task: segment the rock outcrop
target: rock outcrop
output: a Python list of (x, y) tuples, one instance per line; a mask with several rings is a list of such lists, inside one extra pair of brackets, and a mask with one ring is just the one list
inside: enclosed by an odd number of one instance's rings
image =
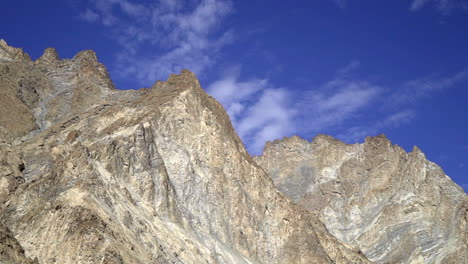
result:
[(24, 250), (18, 242), (10, 231), (5, 226), (0, 224), (0, 263), (5, 264), (37, 264), (37, 260), (33, 261), (24, 255)]
[(35, 62), (20, 50), (9, 47), (0, 41), (0, 221), (2, 225), (0, 247), (6, 263), (79, 263), (369, 263), (368, 259), (354, 246), (339, 241), (329, 233), (317, 216), (291, 201), (275, 188), (272, 180), (249, 156), (221, 105), (203, 91), (194, 75), (188, 71), (172, 76), (165, 82), (157, 82), (152, 88), (127, 91), (114, 89), (106, 70), (92, 51), (81, 52), (72, 59), (60, 60), (55, 50), (49, 49)]
[(268, 172), (278, 189), (293, 200), (318, 216), (324, 223), (329, 231), (342, 242), (356, 246), (372, 261), (379, 263), (468, 263), (468, 195), (446, 175), (439, 166), (427, 160), (422, 151), (416, 147), (408, 154), (400, 146), (394, 145), (383, 135), (366, 138), (365, 143), (349, 145), (329, 136), (319, 135), (310, 142), (298, 137), (287, 138), (267, 143), (262, 155), (254, 158), (258, 164)]

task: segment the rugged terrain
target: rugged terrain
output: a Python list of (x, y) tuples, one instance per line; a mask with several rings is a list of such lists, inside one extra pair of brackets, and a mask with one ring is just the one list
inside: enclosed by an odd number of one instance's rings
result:
[(409, 154), (400, 147), (392, 144), (384, 135), (366, 138), (365, 143), (349, 145), (329, 136), (320, 135), (309, 141), (296, 137), (288, 138), (267, 143), (262, 156), (254, 158), (271, 176), (276, 186), (289, 197), (315, 214), (324, 222), (328, 230), (341, 241), (356, 246), (372, 261), (379, 263), (468, 263), (468, 231), (467, 227), (468, 213), (468, 196), (435, 164), (427, 160), (422, 151), (416, 147)]
[(0, 263), (133, 263), (368, 263), (367, 258), (355, 247), (339, 241), (329, 233), (317, 216), (291, 201), (275, 188), (272, 179), (249, 156), (221, 105), (204, 92), (195, 76), (187, 70), (147, 89), (127, 91), (114, 89), (106, 70), (92, 51), (83, 51), (71, 59), (60, 59), (54, 49), (47, 49), (42, 57), (33, 61), (22, 50), (8, 46), (5, 41), (0, 41), (0, 219)]
[(262, 156), (251, 158), (235, 132), (223, 107), (203, 90), (194, 74), (186, 70), (144, 90), (116, 90), (103, 66), (92, 51), (84, 51), (69, 59), (60, 59), (55, 49), (47, 49), (39, 59), (33, 61), (25, 52), (0, 41), (0, 263), (320, 263), (467, 263), (467, 195), (446, 176), (438, 166), (426, 160), (419, 148), (408, 154), (381, 136), (367, 139), (364, 144), (348, 145), (326, 136), (318, 136), (311, 142), (295, 137), (268, 143)]

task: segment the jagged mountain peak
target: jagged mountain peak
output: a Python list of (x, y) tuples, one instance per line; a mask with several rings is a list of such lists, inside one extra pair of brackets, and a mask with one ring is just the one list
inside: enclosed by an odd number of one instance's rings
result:
[[(314, 145), (318, 148), (329, 147), (327, 146), (336, 147), (350, 147), (360, 145), (359, 143), (351, 144), (346, 143), (341, 140), (329, 135), (323, 134), (318, 134), (309, 141), (300, 137), (300, 136), (295, 135), (291, 137), (283, 137), (285, 138), (266, 142), (263, 152), (260, 156), (268, 155), (269, 152), (275, 152), (282, 151), (288, 149), (289, 151), (303, 149), (301, 148)], [(391, 147), (395, 147), (399, 148), (399, 146), (395, 145), (383, 134), (380, 134), (375, 136), (369, 136), (365, 138), (363, 145), (377, 147), (383, 151), (387, 148)]]
[(292, 199), (320, 217), (330, 231), (343, 242), (356, 246), (372, 261), (379, 263), (466, 263), (468, 257), (467, 246), (468, 195), (446, 175), (440, 167), (427, 160), (423, 152), (416, 146), (409, 154), (402, 148), (394, 144), (384, 135), (368, 137), (360, 144), (346, 144), (329, 136), (319, 135), (313, 141), (284, 139), (269, 145), (266, 152), (254, 159), (272, 178), (276, 187)]
[(60, 59), (59, 55), (55, 48), (49, 48), (45, 49), (41, 57), (40, 57), (35, 61), (38, 63), (57, 63)]
[(368, 136), (365, 138), (365, 142), (367, 142), (375, 144), (383, 144), (388, 145), (386, 144), (391, 144), (391, 142), (385, 134), (382, 133), (375, 136)]
[(151, 89), (158, 89), (163, 86), (180, 87), (184, 87), (201, 88), (200, 84), (198, 80), (198, 79), (194, 73), (186, 69), (184, 69), (178, 74), (171, 74), (166, 81), (161, 81), (159, 80), (153, 84), (150, 88)]
[(8, 44), (4, 39), (0, 39), (0, 62), (5, 61), (15, 61), (30, 62), (31, 60), (30, 56), (26, 53), (20, 48), (16, 48), (8, 45)]
[(72, 59), (72, 61), (86, 61), (92, 63), (98, 63), (98, 59), (96, 54), (95, 51), (91, 50), (85, 50), (78, 52)]
[(0, 42), (0, 147), (0, 243), (11, 245), (12, 252), (0, 256), (0, 261), (31, 263), (33, 258), (39, 263), (230, 263), (394, 263), (467, 263), (467, 239), (468, 199), (466, 194), (416, 147), (409, 154), (382, 135), (367, 137), (363, 143), (347, 144), (328, 135), (318, 135), (310, 141), (294, 136), (266, 143), (262, 156), (251, 157), (236, 133), (223, 106), (203, 90), (195, 74), (187, 70), (155, 83), (150, 89), (130, 90), (115, 90), (106, 70), (93, 51), (82, 51), (72, 59), (60, 59), (54, 49), (49, 49), (34, 63), (25, 59), (22, 51)]
[[(35, 259), (40, 263), (166, 263), (370, 263), (356, 248), (340, 242), (329, 233), (317, 217), (295, 204), (275, 189), (271, 180), (247, 153), (222, 106), (202, 89), (195, 75), (187, 70), (169, 77), (166, 82), (158, 82), (150, 89), (125, 91), (112, 89), (94, 53), (85, 52), (71, 60), (61, 60), (56, 64), (48, 64), (2, 61), (0, 65), (1, 91), (9, 91), (9, 100), (23, 107), (30, 120), (18, 115), (4, 120), (13, 108), (0, 108), (0, 131), (14, 140), (1, 142), (0, 169), (0, 197), (3, 203), (0, 209), (0, 220), (18, 242), (17, 248), (23, 248), (25, 257)], [(27, 120), (32, 127), (26, 127), (14, 135), (10, 125), (19, 120)], [(23, 91), (20, 97), (17, 91)]]
[(98, 61), (94, 51), (88, 50), (80, 52), (72, 59), (60, 59), (56, 50), (52, 48), (46, 49), (41, 57), (33, 63), (29, 60), (22, 59), (30, 57), (20, 49), (10, 47), (3, 41), (0, 57), (8, 59), (0, 59), (0, 77), (2, 81), (0, 85), (5, 95), (1, 99), (5, 111), (19, 113), (19, 120), (6, 116), (0, 118), (0, 126), (4, 127), (0, 131), (0, 137), (10, 142), (39, 130), (44, 130), (59, 120), (77, 115), (93, 106), (99, 105), (112, 95), (115, 88), (105, 67)]

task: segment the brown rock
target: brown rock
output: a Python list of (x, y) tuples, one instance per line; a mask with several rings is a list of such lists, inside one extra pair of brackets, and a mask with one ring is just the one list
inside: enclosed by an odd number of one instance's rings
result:
[(384, 135), (366, 138), (363, 144), (348, 145), (329, 136), (319, 135), (311, 142), (295, 137), (268, 143), (262, 155), (255, 158), (256, 162), (269, 173), (275, 184), (284, 194), (320, 217), (330, 232), (343, 242), (358, 247), (369, 259), (378, 263), (468, 263), (467, 239), (468, 197), (463, 190), (446, 176), (440, 167), (428, 160), (419, 148), (415, 147), (411, 153), (407, 153), (400, 147), (391, 143)]
[[(23, 180), (3, 193), (4, 205), (0, 213), (0, 219), (11, 232), (24, 249), (25, 256), (37, 259), (39, 263), (368, 263), (367, 259), (354, 247), (341, 243), (329, 233), (317, 217), (292, 202), (275, 189), (272, 181), (247, 153), (222, 106), (204, 92), (194, 74), (188, 71), (170, 77), (167, 81), (156, 83), (150, 90), (134, 91), (115, 90), (103, 66), (97, 60), (94, 52), (86, 51), (78, 54), (71, 60), (61, 60), (55, 63), (28, 63), (7, 61), (0, 65), (14, 68), (16, 74), (30, 78), (30, 73), (45, 83), (36, 85), (38, 95), (23, 103), (32, 115), (37, 128), (23, 129), (22, 139), (2, 144), (2, 154), (8, 149), (8, 162), (0, 162), (0, 171), (10, 170)], [(6, 89), (17, 91), (17, 86), (6, 84)], [(10, 135), (13, 128), (0, 124)], [(0, 111), (0, 116), (7, 115), (9, 109)], [(14, 79), (10, 73), (4, 73), (5, 78)], [(14, 169), (17, 162), (23, 165)]]

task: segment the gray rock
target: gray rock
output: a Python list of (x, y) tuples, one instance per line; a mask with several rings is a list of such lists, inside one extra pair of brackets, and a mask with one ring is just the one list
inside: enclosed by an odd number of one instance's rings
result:
[[(203, 91), (194, 75), (188, 71), (172, 76), (165, 82), (158, 82), (149, 89), (134, 91), (115, 90), (103, 65), (98, 62), (95, 53), (90, 51), (81, 52), (70, 60), (60, 60), (49, 51), (38, 61), (24, 61), (6, 53), (0, 63), (2, 80), (1, 87), (15, 103), (0, 108), (0, 124), (3, 140), (0, 144), (0, 193), (1, 199), (0, 220), (23, 249), (25, 258), (37, 259), (38, 263), (369, 263), (366, 257), (356, 248), (339, 241), (329, 233), (318, 217), (292, 202), (276, 189), (270, 177), (249, 156), (221, 105)], [(19, 94), (18, 79), (32, 82)], [(24, 108), (24, 115), (10, 115), (19, 107)], [(23, 125), (15, 125), (15, 120)]]
[(277, 187), (294, 201), (320, 217), (330, 232), (342, 242), (356, 246), (372, 261), (379, 263), (468, 263), (467, 235), (468, 197), (461, 187), (457, 185), (435, 164), (427, 160), (422, 151), (416, 146), (411, 153), (406, 153), (400, 146), (394, 145), (384, 136), (368, 137), (363, 144), (348, 145), (329, 136), (319, 135), (310, 142), (294, 137), (267, 143), (262, 155), (254, 158), (257, 163), (268, 172)]

